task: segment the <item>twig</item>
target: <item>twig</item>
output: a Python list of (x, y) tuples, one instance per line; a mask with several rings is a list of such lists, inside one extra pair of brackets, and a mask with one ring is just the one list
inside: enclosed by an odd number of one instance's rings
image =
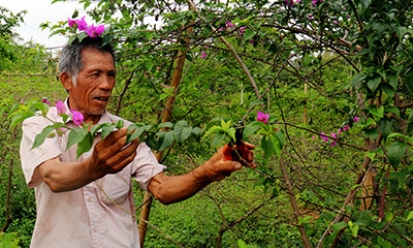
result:
[(297, 203), (295, 196), (293, 192), (291, 182), (284, 164), (282, 157), (280, 157), (279, 161), (281, 170), (283, 175), (286, 186), (289, 193), (290, 200), (292, 207), (294, 211), (295, 219), (296, 220), (299, 231), (305, 247), (310, 248), (311, 246), (310, 242), (306, 234), (305, 229), (302, 225), (299, 225), (299, 217), (301, 216)]

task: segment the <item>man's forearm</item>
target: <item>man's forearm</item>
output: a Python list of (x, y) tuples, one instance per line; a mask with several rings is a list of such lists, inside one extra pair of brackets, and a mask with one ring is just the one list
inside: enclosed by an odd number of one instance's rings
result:
[(149, 192), (151, 192), (157, 200), (164, 204), (169, 204), (181, 201), (191, 197), (212, 182), (211, 180), (207, 180), (200, 178), (196, 177), (196, 171), (198, 168), (186, 174), (174, 176), (166, 176), (165, 174), (161, 173), (155, 176), (151, 181), (148, 187)]
[(50, 160), (43, 162), (38, 168), (40, 174), (43, 179), (52, 191), (56, 192), (60, 192), (74, 190), (82, 187), (99, 178), (103, 176), (96, 173), (92, 173), (89, 169), (87, 160), (80, 162), (61, 162), (59, 158), (55, 158)]

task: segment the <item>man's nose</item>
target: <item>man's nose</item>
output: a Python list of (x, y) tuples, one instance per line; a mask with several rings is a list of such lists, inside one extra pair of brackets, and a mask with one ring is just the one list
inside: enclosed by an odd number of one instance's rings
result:
[(114, 78), (110, 76), (106, 75), (102, 75), (101, 79), (99, 83), (99, 89), (102, 90), (107, 91), (111, 91), (113, 89), (115, 82)]

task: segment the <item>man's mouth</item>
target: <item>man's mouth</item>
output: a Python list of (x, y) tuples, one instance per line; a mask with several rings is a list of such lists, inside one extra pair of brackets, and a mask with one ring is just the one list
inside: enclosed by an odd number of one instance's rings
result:
[(110, 97), (104, 97), (98, 96), (100, 97), (95, 97), (92, 99), (102, 102), (108, 102), (109, 98)]

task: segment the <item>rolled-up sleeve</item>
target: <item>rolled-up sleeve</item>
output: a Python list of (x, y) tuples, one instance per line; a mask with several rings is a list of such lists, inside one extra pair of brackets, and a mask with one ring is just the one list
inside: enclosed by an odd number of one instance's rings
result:
[(166, 169), (166, 166), (159, 164), (155, 156), (149, 147), (144, 143), (140, 143), (137, 149), (137, 154), (132, 163), (132, 174), (133, 178), (137, 181), (142, 189), (146, 190), (148, 185), (153, 177)]
[(58, 142), (58, 136), (51, 138), (49, 137), (45, 139), (44, 143), (40, 146), (36, 148), (32, 149), (33, 144), (36, 137), (45, 127), (51, 124), (46, 118), (40, 116), (36, 116), (25, 120), (22, 125), (22, 139), (20, 145), (20, 153), (21, 163), (26, 182), (28, 186), (32, 188), (37, 186), (42, 180), (41, 176), (37, 172), (36, 168), (42, 163), (50, 159), (57, 157), (62, 154), (62, 152)]

